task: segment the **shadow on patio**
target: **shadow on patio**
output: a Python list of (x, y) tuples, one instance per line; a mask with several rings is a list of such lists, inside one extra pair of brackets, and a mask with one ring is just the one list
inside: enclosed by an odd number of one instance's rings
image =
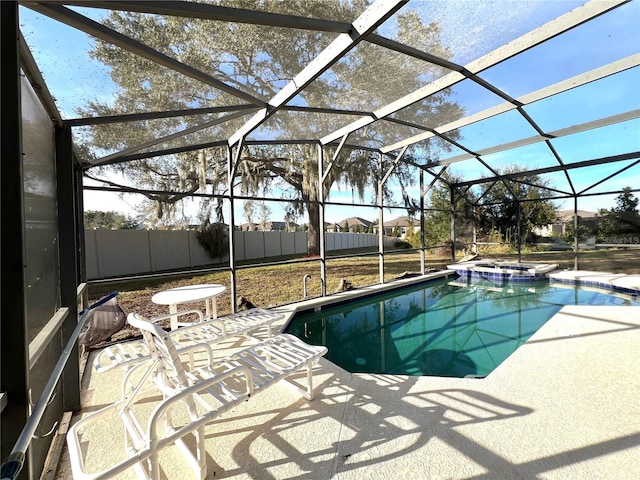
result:
[[(322, 358), (315, 370), (316, 398), (308, 403), (283, 382), (220, 416), (206, 428), (209, 478), (298, 479), (424, 478), (435, 479), (593, 478), (598, 479), (639, 478), (640, 434), (638, 427), (640, 411), (636, 397), (640, 381), (637, 374), (640, 358), (640, 312), (634, 307), (603, 308), (567, 306), (486, 379), (470, 379), (351, 374)], [(105, 405), (118, 395), (120, 371), (100, 375), (87, 371), (85, 406)], [(161, 452), (162, 479), (183, 478), (186, 467), (174, 446)], [(119, 439), (108, 435), (100, 440), (100, 449), (120, 448)], [(70, 478), (66, 454), (58, 472), (58, 478)], [(610, 328), (623, 318), (618, 330)], [(132, 473), (117, 478), (134, 478)]]

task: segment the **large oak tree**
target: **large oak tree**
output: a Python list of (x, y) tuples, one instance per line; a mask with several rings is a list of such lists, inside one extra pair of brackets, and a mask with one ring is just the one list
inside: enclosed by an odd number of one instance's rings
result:
[[(212, 76), (237, 90), (266, 101), (270, 99), (332, 41), (334, 34), (306, 30), (113, 11), (102, 21), (106, 26)], [(346, 110), (373, 111), (424, 85), (442, 74), (441, 68), (363, 41), (290, 103), (303, 107), (332, 107)], [(158, 65), (108, 43), (97, 41), (91, 55), (109, 67), (112, 78), (119, 88), (115, 98), (106, 102), (96, 100), (80, 113), (86, 116), (103, 116), (127, 113), (247, 104), (245, 100)], [(226, 148), (213, 147), (197, 151), (136, 160), (112, 168), (121, 168), (136, 187), (156, 192), (145, 194), (155, 205), (156, 218), (168, 222), (181, 214), (180, 203), (195, 191), (212, 195), (201, 201), (200, 219), (207, 220), (217, 206), (221, 212), (219, 195), (228, 194)], [(288, 201), (287, 213), (307, 214), (309, 221), (309, 253), (318, 253), (319, 231), (317, 146), (308, 144), (244, 146), (234, 181), (240, 195), (257, 196), (273, 193)], [(225, 114), (165, 118), (132, 123), (117, 123), (93, 127), (86, 136), (86, 143), (102, 151), (114, 152), (200, 124)], [(319, 138), (354, 120), (356, 116), (323, 114), (304, 111), (280, 111), (263, 125), (255, 135), (255, 139), (308, 139)], [(361, 149), (344, 149), (336, 160), (323, 185), (325, 198), (333, 185), (350, 185), (363, 200), (368, 187), (374, 184), (380, 173), (378, 155)], [(331, 0), (307, 2), (268, 2), (269, 9), (278, 13), (344, 20), (355, 19), (367, 6), (364, 0), (341, 1)], [(451, 56), (442, 44), (438, 24), (423, 22), (419, 12), (409, 10), (397, 15), (398, 36), (407, 40), (415, 48), (447, 58)], [(461, 118), (463, 111), (450, 97), (450, 91), (443, 91), (407, 108), (404, 115), (431, 126)], [(253, 114), (249, 113), (232, 120), (201, 130), (154, 148), (225, 140)], [(379, 122), (352, 134), (351, 138), (375, 148), (402, 138), (404, 126), (390, 122)], [(410, 167), (401, 163), (393, 172), (402, 188), (414, 181)], [(435, 139), (436, 149), (422, 148), (423, 157), (432, 159), (446, 144)], [(236, 1), (234, 8), (261, 8), (266, 2)], [(327, 156), (334, 154), (332, 148), (326, 148)], [(385, 198), (392, 199), (391, 192), (385, 191)]]

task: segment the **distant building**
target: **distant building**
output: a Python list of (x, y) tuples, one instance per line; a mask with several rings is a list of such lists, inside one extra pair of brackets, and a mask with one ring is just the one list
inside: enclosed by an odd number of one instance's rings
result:
[(369, 229), (374, 223), (359, 217), (351, 217), (346, 219), (339, 221), (329, 227), (331, 228), (326, 230), (329, 231), (339, 233), (367, 233)]
[[(533, 233), (539, 236), (545, 237), (556, 236), (560, 236), (564, 235), (568, 224), (573, 224), (574, 220), (574, 210), (571, 209), (567, 210), (561, 210), (557, 212), (555, 221), (551, 224), (534, 228)], [(597, 220), (597, 213), (578, 209), (577, 214), (580, 218), (581, 224), (590, 228), (595, 227)]]
[(268, 221), (263, 225), (259, 223), (244, 223), (240, 225), (240, 230), (245, 231), (297, 231), (300, 226), (294, 222), (290, 222), (288, 226), (287, 226), (286, 222), (280, 221)]
[[(417, 232), (420, 228), (420, 221), (407, 216), (402, 216), (383, 223), (384, 234), (390, 236), (394, 234), (394, 231), (397, 231), (400, 238), (404, 238), (409, 233)], [(377, 234), (377, 224), (373, 229)]]

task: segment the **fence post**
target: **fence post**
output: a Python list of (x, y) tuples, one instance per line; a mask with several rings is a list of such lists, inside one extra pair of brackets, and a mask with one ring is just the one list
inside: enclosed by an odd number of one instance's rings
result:
[(151, 272), (155, 271), (153, 262), (151, 244), (151, 237), (150, 230), (146, 230), (147, 238), (147, 255), (149, 260), (149, 264)]

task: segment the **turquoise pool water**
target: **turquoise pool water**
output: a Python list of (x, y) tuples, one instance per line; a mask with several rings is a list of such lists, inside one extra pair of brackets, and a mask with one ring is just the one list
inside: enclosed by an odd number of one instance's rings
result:
[(488, 375), (565, 305), (640, 305), (639, 301), (631, 297), (568, 285), (551, 285), (546, 281), (527, 284), (496, 284), (480, 281), (469, 283), (443, 280), (324, 308), (316, 312), (302, 312), (297, 314), (285, 330), (310, 343), (329, 347), (326, 358), (351, 372), (462, 377), (483, 377)]

